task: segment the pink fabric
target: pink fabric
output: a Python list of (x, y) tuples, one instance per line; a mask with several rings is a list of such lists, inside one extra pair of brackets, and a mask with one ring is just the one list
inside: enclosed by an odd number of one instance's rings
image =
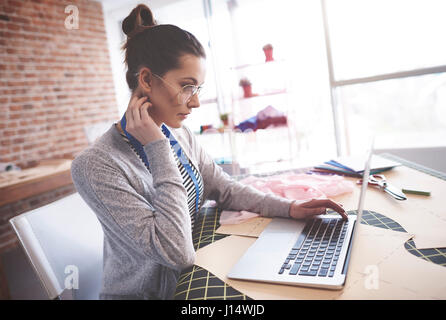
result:
[(220, 221), (219, 221), (221, 225), (234, 224), (238, 224), (246, 220), (259, 216), (259, 214), (246, 211), (239, 211), (241, 212), (235, 211), (222, 211), (220, 218)]
[(303, 200), (318, 199), (336, 196), (345, 193), (353, 192), (354, 184), (341, 176), (334, 175), (330, 176), (299, 174), (281, 174), (262, 178), (251, 176), (239, 181), (245, 185), (249, 185), (265, 193), (271, 193), (285, 198), (297, 200)]
[[(250, 176), (240, 181), (243, 184), (252, 186), (256, 189), (266, 193), (271, 193), (286, 198), (305, 202), (312, 199), (322, 199), (346, 193), (352, 192), (354, 188), (354, 183), (345, 179), (344, 177), (335, 175), (328, 176), (301, 174), (281, 174), (262, 178)], [(259, 215), (258, 214), (246, 211), (222, 211), (220, 219), (220, 225), (231, 224), (237, 224)]]

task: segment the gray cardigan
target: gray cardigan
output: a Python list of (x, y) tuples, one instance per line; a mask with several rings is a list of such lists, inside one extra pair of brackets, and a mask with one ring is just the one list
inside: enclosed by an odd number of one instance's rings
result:
[[(195, 252), (192, 239), (191, 220), (187, 204), (187, 193), (167, 138), (154, 141), (144, 146), (150, 166), (151, 174), (120, 134), (113, 124), (110, 129), (92, 145), (80, 153), (72, 163), (71, 172), (75, 187), (81, 196), (97, 215), (104, 232), (104, 254), (101, 299), (172, 299), (181, 270), (194, 264)], [(180, 144), (185, 153), (202, 175), (204, 187), (204, 199), (216, 200), (220, 208), (230, 210), (247, 210), (268, 217), (277, 216), (288, 217), (291, 200), (260, 192), (255, 189), (232, 180), (197, 143), (194, 136), (189, 129), (184, 126), (178, 130), (169, 128)]]

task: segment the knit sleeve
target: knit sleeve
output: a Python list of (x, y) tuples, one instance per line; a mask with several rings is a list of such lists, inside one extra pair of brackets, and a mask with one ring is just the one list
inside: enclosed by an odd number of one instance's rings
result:
[(112, 157), (103, 152), (98, 150), (78, 156), (73, 162), (71, 171), (73, 180), (76, 188), (82, 197), (97, 215), (103, 226), (118, 239), (131, 245), (155, 261), (170, 268), (180, 270), (193, 264), (195, 257), (192, 239), (191, 225), (187, 203), (187, 195), (167, 139), (155, 141), (144, 146), (150, 164), (154, 187), (156, 191), (150, 202), (136, 191), (128, 177), (123, 170), (116, 165)]

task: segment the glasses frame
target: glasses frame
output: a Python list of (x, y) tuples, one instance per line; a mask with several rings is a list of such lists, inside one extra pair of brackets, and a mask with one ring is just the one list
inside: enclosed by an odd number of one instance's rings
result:
[[(180, 88), (180, 90), (177, 94), (177, 100), (178, 104), (186, 104), (190, 102), (194, 95), (196, 95), (200, 96), (201, 91), (203, 87), (195, 85), (189, 84), (186, 85)], [(193, 88), (192, 89), (192, 94), (186, 99), (181, 99), (184, 101), (180, 101), (181, 95), (185, 93), (185, 88), (189, 87)], [(178, 88), (164, 79), (160, 76), (154, 73), (151, 73), (172, 88), (176, 90)], [(136, 75), (135, 76), (139, 77), (139, 72), (134, 74)]]

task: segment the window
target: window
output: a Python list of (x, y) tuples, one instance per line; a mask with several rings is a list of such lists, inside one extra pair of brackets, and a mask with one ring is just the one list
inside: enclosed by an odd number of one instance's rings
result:
[[(195, 133), (200, 132), (200, 126), (210, 124), (217, 128), (221, 123), (218, 115), (232, 111), (237, 123), (250, 117), (253, 110), (258, 111), (269, 105), (286, 111), (292, 130), (293, 157), (298, 160), (326, 158), (339, 154), (352, 154), (362, 152), (367, 135), (376, 134), (375, 149), (407, 148), (446, 145), (446, 43), (443, 39), (446, 22), (443, 16), (446, 11), (446, 1), (441, 0), (230, 0), (178, 0), (159, 3), (159, 7), (153, 7), (158, 23), (171, 23), (191, 32), (197, 37), (205, 48), (207, 56), (207, 73), (201, 105), (185, 122)], [(258, 87), (276, 86), (286, 78), (286, 98), (272, 95), (264, 100), (252, 100), (251, 111), (239, 104), (234, 111), (234, 92), (241, 89), (237, 84), (243, 73), (239, 66), (264, 63), (263, 46), (269, 42), (274, 48), (274, 59), (287, 62), (284, 71), (272, 73), (266, 77), (261, 68), (253, 68), (249, 75)], [(211, 137), (202, 138), (205, 148), (216, 151), (214, 157), (231, 156), (232, 146), (215, 149)], [(261, 149), (270, 150), (269, 146), (258, 141), (259, 149), (256, 157), (264, 157)], [(251, 138), (247, 137), (239, 145), (243, 146)]]
[(431, 67), (441, 65), (446, 65), (446, 43), (443, 39), (446, 28), (446, 20), (444, 16), (446, 9), (446, 1), (442, 0), (337, 0), (333, 1), (325, 1), (326, 6), (335, 78), (337, 80), (358, 78), (409, 70)]
[[(281, 0), (225, 0), (199, 1), (183, 0), (162, 7), (154, 11), (159, 23), (173, 23), (193, 33), (206, 47), (208, 58), (208, 71), (205, 87), (208, 95), (201, 99), (201, 105), (185, 123), (195, 132), (199, 132), (200, 125), (212, 124), (216, 127), (220, 126), (219, 113), (232, 112), (237, 123), (248, 118), (270, 104), (279, 110), (287, 110), (291, 131), (293, 157), (300, 160), (321, 155), (335, 155), (335, 145), (328, 76), (320, 2), (312, 0), (297, 1)], [(234, 90), (242, 89), (237, 85), (242, 74), (234, 72), (234, 68), (248, 64), (260, 64), (266, 61), (262, 47), (269, 42), (274, 46), (274, 59), (286, 61), (285, 73), (271, 71), (269, 80), (265, 82), (265, 77), (258, 76), (268, 68), (251, 68), (250, 78), (258, 88), (272, 86), (283, 88), (284, 79), (290, 79), (286, 96), (270, 96), (252, 102), (250, 106), (240, 105), (236, 111), (232, 109)], [(289, 143), (290, 135), (286, 132), (279, 139), (283, 146), (278, 146), (278, 141), (260, 131), (256, 139), (249, 135), (236, 137), (235, 148), (239, 151), (238, 160), (242, 162), (244, 156), (258, 159), (266, 159), (271, 153), (265, 154), (265, 150), (278, 147), (284, 155), (290, 148)], [(232, 156), (233, 149), (228, 148), (227, 143), (219, 149), (214, 148), (216, 141), (208, 137), (198, 137), (207, 150), (214, 150), (213, 157)], [(205, 15), (208, 11), (208, 20), (206, 25)], [(251, 149), (243, 147), (249, 145)]]
[(383, 149), (440, 146), (446, 143), (446, 73), (420, 76), (343, 86), (338, 88), (340, 97), (346, 117), (346, 123), (350, 144), (350, 150), (357, 151), (364, 150), (364, 142), (373, 132), (376, 136), (375, 147)]
[[(281, 111), (286, 110), (291, 130), (292, 157), (298, 161), (303, 161), (307, 158), (325, 155), (331, 156), (335, 154), (335, 144), (326, 55), (320, 2), (312, 0), (293, 1), (285, 0), (218, 0), (212, 2), (213, 47), (218, 53), (218, 64), (225, 111), (233, 112), (233, 116), (237, 123), (255, 115), (256, 112), (270, 105)], [(242, 90), (238, 85), (240, 78), (247, 75), (253, 83), (253, 90), (268, 91), (280, 91), (286, 78), (286, 96), (273, 95), (244, 103), (237, 103), (233, 111), (231, 107), (231, 91)], [(259, 131), (257, 135), (257, 145), (262, 146), (252, 152), (259, 159), (265, 159), (271, 154), (266, 151), (275, 149), (278, 143), (283, 143), (282, 152), (289, 149), (289, 136), (285, 135), (279, 139), (269, 139)], [(262, 47), (268, 43), (272, 44), (274, 60), (284, 61), (286, 68), (281, 68), (279, 72), (270, 65), (260, 66), (266, 60)], [(245, 145), (252, 137), (245, 137), (238, 145)], [(260, 65), (259, 67), (239, 68), (247, 65)], [(242, 153), (248, 153), (246, 147)]]
[(327, 44), (329, 49), (332, 97), (335, 110), (339, 116), (335, 119), (337, 126), (338, 153), (347, 154), (362, 152), (366, 139), (375, 134), (375, 149), (382, 149), (442, 146), (446, 144), (445, 108), (446, 64), (446, 43), (442, 40), (446, 24), (446, 20), (441, 17), (446, 8), (446, 2), (439, 0), (394, 0), (390, 1), (376, 0), (342, 0), (330, 1), (322, 0), (325, 16)]

